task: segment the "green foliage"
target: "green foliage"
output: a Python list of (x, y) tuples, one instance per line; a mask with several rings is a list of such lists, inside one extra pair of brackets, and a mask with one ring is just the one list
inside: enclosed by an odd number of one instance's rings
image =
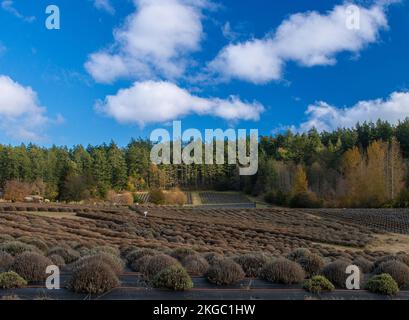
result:
[(266, 194), (265, 193), (264, 199), (267, 203), (274, 204), (280, 206), (287, 206), (289, 202), (289, 195), (285, 193), (281, 190), (277, 190), (279, 191), (271, 191)]
[(139, 195), (135, 193), (133, 195), (133, 202), (136, 203), (141, 203), (141, 199)]
[(383, 273), (385, 274), (381, 274), (371, 277), (366, 284), (366, 288), (367, 290), (372, 292), (390, 296), (395, 295), (399, 292), (399, 288), (398, 285), (394, 279), (388, 274)]
[[(266, 201), (275, 205), (299, 207), (314, 207), (321, 206), (321, 199), (331, 206), (383, 206), (408, 207), (408, 190), (401, 191), (404, 182), (409, 186), (408, 176), (401, 170), (389, 170), (393, 165), (390, 159), (400, 158), (400, 152), (405, 159), (409, 159), (409, 118), (401, 121), (395, 126), (384, 121), (358, 124), (354, 129), (340, 129), (330, 132), (319, 132), (313, 129), (306, 133), (293, 133), (289, 131), (269, 137), (260, 137), (259, 152), (259, 169), (256, 175), (248, 177), (239, 176), (236, 165), (217, 165), (204, 167), (196, 165), (174, 164), (156, 166), (151, 163), (150, 158), (151, 142), (147, 140), (132, 140), (125, 148), (120, 148), (113, 142), (97, 146), (51, 147), (47, 149), (30, 144), (15, 146), (0, 145), (0, 186), (1, 192), (11, 182), (20, 187), (14, 194), (20, 196), (28, 191), (45, 196), (52, 200), (75, 201), (98, 198), (104, 199), (109, 189), (120, 193), (124, 191), (153, 190), (152, 202), (161, 204), (165, 201), (161, 192), (155, 192), (157, 188), (168, 190), (176, 187), (231, 190), (241, 190), (254, 195), (266, 194)], [(345, 197), (340, 182), (345, 180), (345, 172), (342, 159), (346, 152), (354, 148), (358, 151), (360, 164), (358, 169), (372, 161), (372, 168), (388, 168), (389, 175), (387, 179), (380, 179), (365, 172), (359, 180), (348, 181), (355, 188), (346, 188), (351, 191)], [(388, 144), (388, 163), (381, 165), (371, 160), (367, 149), (376, 141)], [(377, 183), (368, 182), (373, 191), (358, 185), (369, 176)], [(359, 170), (348, 176), (357, 177)], [(295, 194), (290, 204), (289, 194)], [(393, 180), (396, 187), (390, 187)], [(135, 195), (135, 202), (141, 202)], [(384, 190), (381, 195), (377, 190)], [(356, 200), (353, 195), (360, 195)], [(392, 144), (396, 147), (392, 152)]]
[(28, 282), (24, 279), (18, 274), (12, 271), (8, 272), (0, 273), (0, 289), (8, 289), (21, 288), (26, 286)]
[(333, 291), (335, 288), (333, 284), (326, 278), (323, 276), (316, 275), (318, 276), (314, 276), (310, 279), (306, 280), (303, 284), (303, 288), (307, 291), (313, 293), (319, 294), (323, 291)]
[(309, 192), (305, 192), (301, 193), (298, 193), (294, 195), (291, 199), (288, 205), (292, 208), (318, 208), (322, 207), (322, 201), (319, 200), (313, 193)]
[(160, 205), (165, 203), (165, 197), (164, 192), (160, 189), (152, 189), (149, 193), (149, 200), (150, 202), (155, 204)]
[(164, 269), (158, 273), (157, 273), (152, 282), (153, 286), (156, 288), (164, 288), (176, 291), (182, 291), (187, 290), (193, 288), (193, 283), (189, 275), (183, 267), (175, 265), (177, 266), (172, 266)]

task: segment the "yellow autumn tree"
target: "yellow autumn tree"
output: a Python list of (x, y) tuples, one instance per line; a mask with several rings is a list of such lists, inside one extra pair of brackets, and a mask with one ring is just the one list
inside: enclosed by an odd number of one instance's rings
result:
[(404, 161), (402, 157), (399, 144), (395, 138), (389, 142), (377, 141), (372, 142), (367, 149), (365, 154), (361, 153), (357, 147), (353, 148), (345, 152), (343, 158), (344, 194), (341, 201), (343, 206), (375, 207), (383, 205), (397, 196), (404, 187), (406, 169)]
[(308, 182), (306, 173), (304, 169), (300, 164), (298, 167), (297, 165), (296, 171), (294, 177), (293, 190), (293, 194), (299, 194), (304, 193), (308, 191)]
[(385, 167), (386, 169), (386, 157), (388, 149), (387, 143), (380, 141), (374, 141), (369, 146), (367, 150), (367, 162), (365, 170), (365, 174), (364, 187), (360, 194), (365, 197), (360, 204), (368, 207), (373, 206), (379, 206), (383, 204), (387, 201), (386, 174)]
[(342, 205), (348, 207), (353, 206), (357, 206), (360, 201), (360, 190), (363, 186), (364, 161), (359, 149), (356, 147), (348, 150), (344, 153), (342, 161), (342, 167), (344, 179), (344, 189), (341, 196), (341, 201)]

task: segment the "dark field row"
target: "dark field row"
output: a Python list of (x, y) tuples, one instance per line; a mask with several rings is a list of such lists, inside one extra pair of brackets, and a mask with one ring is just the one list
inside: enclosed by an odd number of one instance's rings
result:
[[(0, 204), (0, 269), (26, 273), (26, 265), (35, 264), (46, 265), (52, 259), (58, 262), (70, 282), (70, 291), (62, 290), (52, 298), (73, 299), (72, 292), (83, 292), (84, 288), (73, 285), (78, 277), (78, 272), (85, 272), (80, 278), (109, 284), (101, 298), (138, 298), (144, 289), (152, 299), (174, 298), (189, 295), (193, 299), (227, 296), (231, 299), (250, 298), (271, 299), (283, 297), (302, 299), (308, 298), (309, 293), (302, 290), (303, 283), (315, 275), (324, 275), (333, 281), (336, 289), (344, 288), (344, 269), (350, 264), (356, 264), (362, 269), (364, 281), (386, 270), (397, 277), (401, 291), (409, 287), (409, 255), (394, 249), (394, 243), (379, 250), (369, 249), (388, 231), (380, 225), (376, 227), (369, 222), (359, 223), (373, 218), (377, 221), (396, 221), (406, 219), (407, 211), (359, 210), (303, 210), (268, 208), (262, 209), (157, 207), (99, 207), (93, 206)], [(171, 293), (156, 290), (161, 286), (157, 277), (162, 276), (161, 272), (185, 273), (186, 281), (193, 281), (191, 285), (186, 282), (185, 292), (166, 297)], [(329, 294), (328, 298), (332, 297), (361, 299), (373, 297), (367, 291), (348, 293), (339, 290)], [(20, 295), (34, 298), (41, 288), (32, 287), (37, 283), (27, 278), (30, 287), (19, 289)], [(13, 291), (0, 291), (0, 295), (13, 295)], [(103, 273), (111, 282), (97, 278)], [(124, 271), (140, 272), (123, 275)], [(101, 268), (100, 272), (94, 272), (94, 267)], [(405, 298), (406, 290), (400, 296)]]
[(365, 226), (369, 229), (372, 229), (379, 232), (388, 232), (404, 234), (409, 234), (409, 209), (332, 209), (321, 209), (317, 210), (306, 210), (306, 212), (322, 217), (334, 219), (335, 220), (357, 225)]

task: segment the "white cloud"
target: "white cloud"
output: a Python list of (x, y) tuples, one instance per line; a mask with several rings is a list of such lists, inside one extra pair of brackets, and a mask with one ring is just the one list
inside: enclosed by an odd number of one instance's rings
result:
[(100, 51), (91, 55), (85, 65), (87, 70), (97, 82), (110, 83), (121, 77), (127, 77), (135, 79), (145, 79), (159, 75), (168, 78), (175, 78), (182, 75), (188, 63), (187, 54), (196, 51), (200, 48), (200, 42), (203, 36), (202, 18), (202, 11), (209, 3), (204, 0), (133, 0), (137, 8), (134, 13), (127, 17), (125, 24), (114, 32), (115, 43), (109, 49)]
[(0, 129), (5, 132), (5, 134), (15, 139), (29, 141), (37, 141), (43, 139), (42, 131), (44, 130), (44, 126), (53, 121), (45, 116), (46, 109), (39, 104), (37, 93), (29, 87), (25, 87), (14, 81), (9, 76), (0, 75)]
[(18, 18), (22, 20), (30, 23), (34, 21), (36, 18), (33, 16), (25, 16), (18, 11), (14, 6), (14, 2), (11, 0), (3, 0), (1, 4), (3, 10), (4, 10), (12, 14)]
[(232, 96), (227, 99), (209, 98), (202, 98), (191, 94), (186, 90), (181, 88), (176, 85), (169, 82), (163, 82), (148, 81), (144, 82), (135, 82), (131, 88), (119, 90), (116, 95), (107, 96), (104, 101), (100, 101), (96, 105), (97, 110), (106, 114), (121, 123), (136, 123), (142, 126), (149, 123), (161, 123), (179, 118), (191, 114), (216, 116), (228, 120), (258, 120), (260, 115), (264, 110), (263, 106), (257, 102), (249, 103), (241, 101), (238, 97)]
[(253, 40), (240, 44), (228, 46), (221, 51), (218, 56), (211, 64), (211, 68), (218, 71), (225, 80), (227, 80), (232, 77), (242, 80), (249, 81), (255, 83), (264, 83), (269, 81), (272, 79), (277, 79), (281, 77), (282, 61), (277, 55), (273, 54), (275, 50), (272, 41), (264, 40)]
[(323, 14), (314, 11), (303, 13), (294, 14), (282, 22), (274, 33), (268, 35), (263, 39), (255, 39), (242, 43), (229, 45), (221, 50), (217, 57), (209, 65), (210, 70), (219, 74), (225, 79), (235, 78), (255, 83), (264, 83), (282, 78), (283, 68), (286, 62), (293, 61), (304, 67), (331, 65), (336, 63), (336, 54), (343, 52), (358, 53), (369, 44), (377, 41), (380, 31), (388, 27), (386, 15), (386, 3), (382, 4), (377, 3), (370, 8), (359, 7), (360, 13), (360, 29), (352, 29), (347, 27), (347, 10), (349, 4), (335, 6), (330, 12)]
[(115, 14), (115, 10), (110, 1), (111, 0), (94, 0), (94, 6), (98, 9), (105, 11), (110, 14)]
[(349, 128), (353, 127), (359, 122), (370, 121), (375, 122), (379, 119), (396, 124), (399, 120), (403, 120), (409, 116), (409, 92), (394, 92), (386, 99), (380, 99), (364, 101), (359, 102), (353, 106), (348, 108), (338, 108), (321, 101), (309, 106), (306, 112), (308, 120), (300, 125), (298, 131), (307, 131), (314, 127), (320, 131), (328, 131), (339, 128)]

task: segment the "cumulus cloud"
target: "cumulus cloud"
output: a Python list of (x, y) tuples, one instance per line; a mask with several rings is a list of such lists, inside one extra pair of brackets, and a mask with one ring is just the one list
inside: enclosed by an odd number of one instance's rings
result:
[(97, 9), (105, 11), (110, 14), (115, 14), (115, 10), (110, 1), (111, 0), (94, 0), (94, 5)]
[(188, 65), (187, 54), (200, 49), (200, 42), (203, 36), (202, 18), (202, 11), (209, 3), (204, 0), (133, 0), (137, 10), (127, 17), (125, 24), (114, 31), (115, 43), (111, 45), (109, 49), (99, 51), (90, 55), (88, 61), (84, 64), (87, 70), (97, 82), (110, 83), (119, 78), (126, 77), (136, 79), (147, 79), (158, 75), (169, 79), (181, 76)]
[(375, 122), (379, 119), (396, 124), (399, 120), (403, 120), (409, 116), (409, 92), (394, 92), (386, 99), (380, 99), (364, 101), (360, 101), (352, 107), (340, 108), (333, 106), (321, 101), (309, 106), (306, 112), (308, 118), (307, 121), (301, 124), (298, 131), (307, 131), (314, 127), (320, 131), (328, 131), (339, 128), (349, 128), (353, 127), (359, 122), (370, 121)]
[(53, 121), (46, 117), (46, 109), (39, 104), (37, 93), (29, 87), (24, 87), (7, 76), (0, 75), (0, 129), (5, 132), (5, 134), (17, 140), (34, 141), (40, 140), (44, 137), (42, 133), (44, 129), (44, 126)]
[(383, 3), (378, 3), (369, 8), (359, 7), (359, 24), (359, 29), (348, 27), (348, 18), (351, 13), (349, 4), (335, 6), (330, 12), (323, 14), (313, 11), (302, 13), (294, 14), (280, 24), (276, 31), (261, 39), (253, 39), (243, 43), (231, 44), (222, 49), (215, 59), (209, 65), (209, 69), (219, 75), (226, 80), (233, 78), (244, 80), (254, 83), (263, 83), (281, 79), (285, 63), (291, 61), (296, 62), (301, 66), (308, 67), (330, 65), (336, 64), (336, 54), (343, 52), (358, 53), (369, 44), (377, 41), (380, 31), (388, 27), (386, 15), (387, 2)]
[(203, 98), (194, 95), (172, 83), (164, 81), (159, 82), (151, 81), (135, 82), (131, 88), (119, 90), (116, 95), (107, 96), (104, 101), (99, 101), (96, 105), (97, 110), (113, 118), (121, 123), (136, 123), (142, 126), (149, 123), (160, 123), (170, 121), (191, 114), (216, 116), (228, 120), (258, 120), (260, 115), (264, 110), (263, 106), (257, 102), (248, 103), (241, 100), (237, 96), (232, 96), (227, 99), (211, 98)]
[(26, 16), (20, 13), (14, 6), (14, 2), (11, 0), (3, 0), (1, 4), (2, 9), (12, 14), (16, 17), (26, 22), (30, 22), (29, 23), (33, 22), (36, 18), (33, 16)]

